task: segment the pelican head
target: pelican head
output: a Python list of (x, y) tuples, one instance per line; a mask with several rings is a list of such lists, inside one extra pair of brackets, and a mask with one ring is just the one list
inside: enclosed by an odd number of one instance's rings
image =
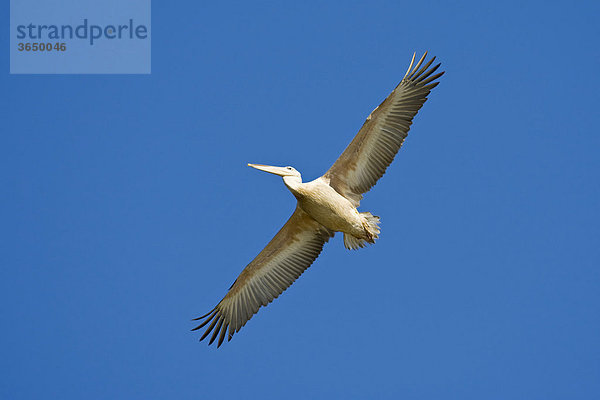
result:
[(282, 167), (264, 165), (256, 164), (249, 164), (247, 165), (256, 169), (274, 174), (283, 177), (296, 177), (300, 178), (301, 174), (294, 168), (290, 166)]

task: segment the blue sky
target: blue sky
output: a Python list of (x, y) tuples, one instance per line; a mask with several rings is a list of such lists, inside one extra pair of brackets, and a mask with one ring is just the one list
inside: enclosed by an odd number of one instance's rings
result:
[[(0, 397), (7, 399), (166, 399), (230, 398), (587, 399), (600, 397), (600, 218), (599, 51), (598, 2), (515, 2), (383, 2), (328, 4), (225, 3), (218, 5), (154, 2), (152, 10), (152, 74), (145, 76), (9, 75), (8, 35), (1, 35), (2, 134), (0, 138), (0, 297), (2, 347)], [(370, 113), (402, 78), (413, 51), (436, 54), (447, 72), (415, 120), (407, 141), (386, 175), (366, 197), (360, 208), (382, 216), (382, 234), (377, 244), (353, 253), (344, 249), (339, 234), (310, 269), (276, 301), (258, 313), (235, 338), (218, 349), (199, 342), (190, 319), (208, 311), (219, 301), (242, 268), (262, 249), (293, 210), (295, 201), (278, 178), (246, 167), (248, 162), (295, 166), (307, 181), (321, 175), (344, 149)], [(8, 22), (8, 4), (0, 10)]]

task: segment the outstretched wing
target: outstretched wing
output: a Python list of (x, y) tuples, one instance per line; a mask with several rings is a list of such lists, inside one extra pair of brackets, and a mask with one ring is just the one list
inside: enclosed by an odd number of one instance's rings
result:
[(415, 55), (413, 58), (406, 74), (394, 91), (371, 113), (358, 133), (349, 145), (323, 177), (338, 192), (358, 206), (362, 198), (362, 194), (370, 190), (383, 175), (397, 153), (408, 133), (412, 120), (427, 99), (428, 94), (439, 82), (434, 81), (444, 74), (444, 71), (433, 75), (441, 64), (430, 67), (435, 57), (421, 67), (426, 57), (426, 52), (414, 67)]
[(228, 329), (228, 340), (246, 324), (258, 310), (261, 306), (265, 306), (276, 298), (294, 282), (314, 261), (321, 252), (324, 245), (335, 233), (321, 225), (301, 209), (298, 206), (290, 218), (276, 235), (250, 264), (242, 271), (224, 298), (207, 314), (194, 320), (206, 319), (194, 330), (199, 329), (210, 323), (200, 340), (204, 339), (213, 331), (209, 345), (219, 336), (217, 348), (221, 345)]

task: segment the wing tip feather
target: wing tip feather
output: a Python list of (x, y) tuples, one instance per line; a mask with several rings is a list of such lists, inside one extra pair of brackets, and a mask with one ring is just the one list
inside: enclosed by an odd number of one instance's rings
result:
[(407, 78), (410, 80), (412, 79), (416, 72), (420, 68), (428, 53), (426, 50), (423, 55), (420, 59), (417, 64), (413, 69), (411, 73)]
[(405, 74), (404, 78), (406, 78), (409, 74), (411, 70), (414, 63), (414, 61), (416, 57), (416, 52), (414, 52), (412, 58), (412, 59), (406, 73)]

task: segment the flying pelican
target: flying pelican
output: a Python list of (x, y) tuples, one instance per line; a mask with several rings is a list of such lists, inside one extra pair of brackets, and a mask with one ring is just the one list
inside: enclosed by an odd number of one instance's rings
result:
[(296, 209), (284, 226), (250, 264), (245, 267), (222, 300), (208, 313), (194, 320), (206, 319), (192, 331), (199, 329), (210, 323), (200, 340), (204, 339), (212, 332), (209, 345), (219, 336), (217, 347), (222, 344), (227, 331), (228, 341), (243, 327), (262, 306), (266, 306), (284, 291), (311, 265), (321, 252), (324, 245), (337, 232), (344, 232), (344, 244), (347, 249), (356, 249), (375, 242), (380, 232), (378, 225), (379, 217), (357, 210), (363, 194), (370, 190), (383, 175), (404, 142), (413, 119), (444, 72), (433, 75), (440, 65), (431, 66), (436, 57), (423, 64), (428, 52), (415, 64), (415, 54), (403, 79), (387, 98), (371, 113), (353, 140), (341, 155), (324, 175), (310, 182), (303, 183), (299, 172), (291, 166), (281, 167), (253, 164), (247, 165), (256, 169), (281, 176), (285, 185), (297, 199)]

